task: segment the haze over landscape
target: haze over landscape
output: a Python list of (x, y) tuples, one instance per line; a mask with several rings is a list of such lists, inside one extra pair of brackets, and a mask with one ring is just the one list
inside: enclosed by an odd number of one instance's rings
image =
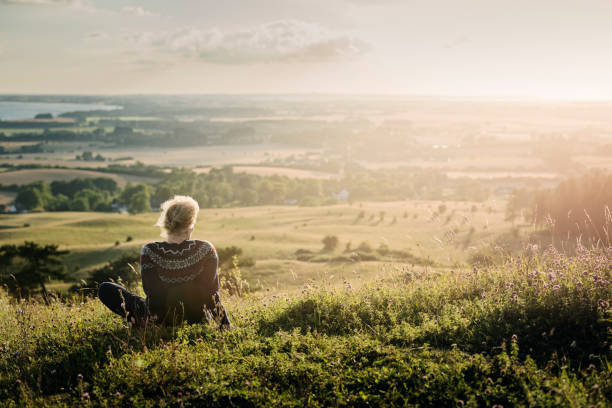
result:
[[(605, 407), (612, 405), (612, 115), (612, 2), (603, 0), (484, 1), (403, 0), (197, 0), (129, 2), (122, 0), (0, 0), (0, 406), (246, 406)], [(193, 197), (200, 207), (192, 237), (176, 245), (215, 245), (204, 259), (218, 259), (218, 267), (188, 275), (218, 278), (217, 306), (194, 305), (205, 317), (187, 321), (182, 293), (200, 293), (199, 279), (172, 278), (167, 295), (177, 295), (186, 321), (158, 321), (149, 307), (156, 295), (142, 280), (161, 279), (163, 270), (141, 259), (147, 245), (165, 245), (155, 224), (167, 201), (178, 195)], [(109, 311), (96, 295), (103, 282), (118, 282), (144, 302), (143, 320), (124, 305)], [(232, 328), (219, 315), (225, 309)]]

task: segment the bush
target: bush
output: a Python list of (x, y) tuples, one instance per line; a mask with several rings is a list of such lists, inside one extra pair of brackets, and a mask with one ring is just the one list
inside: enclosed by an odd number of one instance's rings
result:
[(357, 251), (369, 253), (373, 251), (373, 250), (369, 243), (365, 241), (362, 241), (356, 249)]
[(219, 268), (220, 287), (230, 295), (242, 296), (249, 291), (249, 285), (247, 281), (242, 278), (237, 255), (232, 255), (232, 268)]
[(326, 252), (330, 252), (334, 251), (337, 247), (339, 243), (339, 240), (337, 236), (333, 236), (330, 235), (326, 236), (322, 239), (323, 246), (324, 244), (323, 251)]
[(80, 291), (87, 294), (95, 294), (97, 288), (100, 283), (109, 281), (121, 283), (129, 289), (133, 289), (138, 283), (140, 279), (139, 264), (139, 253), (135, 252), (131, 252), (123, 254), (116, 259), (109, 262), (105, 265), (92, 271), (86, 280), (72, 286), (70, 290), (74, 292)]
[(216, 248), (219, 259), (219, 265), (225, 267), (233, 265), (233, 259), (235, 255), (238, 259), (238, 266), (243, 267), (250, 267), (255, 265), (255, 260), (249, 257), (242, 257), (243, 249), (236, 246), (228, 246), (230, 247)]

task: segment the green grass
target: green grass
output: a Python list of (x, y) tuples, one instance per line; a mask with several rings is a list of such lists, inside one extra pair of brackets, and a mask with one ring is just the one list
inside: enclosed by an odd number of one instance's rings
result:
[(137, 329), (107, 311), (97, 300), (75, 299), (46, 306), (35, 301), (12, 302), (0, 295), (0, 406), (65, 406), (80, 405), (107, 406), (321, 406), (550, 407), (606, 407), (612, 405), (611, 323), (612, 249), (582, 252), (572, 259), (550, 251), (541, 258), (523, 258), (496, 268), (463, 272), (425, 272), (401, 265), (357, 289), (357, 279), (347, 279), (340, 289), (324, 278), (304, 284), (301, 292), (282, 296), (273, 292), (242, 298), (223, 298), (235, 328), (219, 332), (213, 324), (199, 324), (168, 328)]

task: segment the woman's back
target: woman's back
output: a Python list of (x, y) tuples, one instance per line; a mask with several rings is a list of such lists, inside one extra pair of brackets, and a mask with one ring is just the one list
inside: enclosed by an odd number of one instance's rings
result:
[(147, 296), (147, 303), (150, 314), (157, 315), (159, 321), (169, 323), (179, 321), (184, 319), (191, 323), (201, 321), (204, 316), (205, 307), (214, 314), (218, 314), (220, 305), (219, 298), (218, 257), (214, 247), (209, 241), (195, 240), (186, 240), (180, 243), (171, 243), (163, 241), (150, 242), (142, 247), (141, 256), (141, 271), (143, 288)]

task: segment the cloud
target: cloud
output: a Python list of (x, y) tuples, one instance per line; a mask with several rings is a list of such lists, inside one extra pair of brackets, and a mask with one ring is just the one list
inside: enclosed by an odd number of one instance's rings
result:
[(81, 0), (0, 0), (0, 4), (19, 5), (39, 5), (56, 6), (71, 7), (75, 7), (79, 8), (84, 6), (83, 1)]
[(133, 36), (128, 40), (139, 49), (179, 54), (186, 57), (214, 63), (229, 64), (238, 64), (256, 62), (291, 61), (320, 61), (354, 57), (367, 52), (369, 46), (362, 41), (347, 34), (336, 33), (317, 25), (295, 20), (281, 20), (264, 24), (247, 30), (227, 32), (216, 29), (183, 28), (172, 31), (154, 33), (146, 32)]
[(122, 9), (122, 13), (126, 14), (137, 15), (135, 16), (147, 17), (160, 16), (160, 14), (158, 13), (152, 12), (147, 10), (140, 6), (127, 6)]

